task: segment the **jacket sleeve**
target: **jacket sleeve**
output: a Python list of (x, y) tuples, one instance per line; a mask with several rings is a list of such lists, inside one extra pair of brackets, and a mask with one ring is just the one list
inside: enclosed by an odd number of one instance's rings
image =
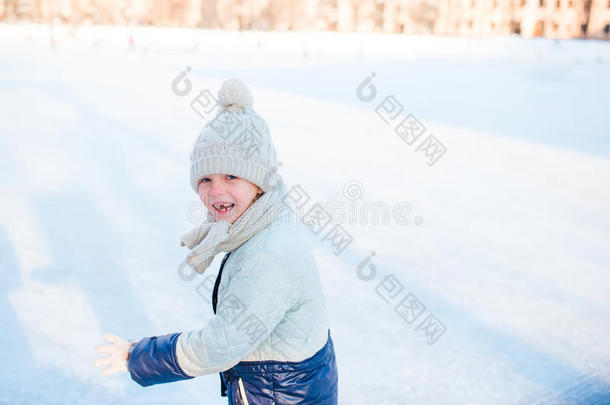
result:
[(227, 370), (242, 360), (264, 342), (289, 310), (297, 301), (300, 285), (288, 267), (268, 251), (257, 249), (256, 253), (249, 252), (241, 262), (236, 262), (237, 268), (226, 289), (219, 297), (217, 312), (203, 328), (183, 333), (178, 339), (176, 350), (177, 358), (180, 365), (187, 374), (195, 376), (214, 373)]
[(176, 342), (180, 333), (174, 333), (156, 337), (147, 337), (140, 340), (132, 347), (127, 364), (127, 367), (132, 379), (142, 386), (148, 386), (161, 383), (165, 383), (194, 378), (184, 373), (177, 361), (175, 350)]

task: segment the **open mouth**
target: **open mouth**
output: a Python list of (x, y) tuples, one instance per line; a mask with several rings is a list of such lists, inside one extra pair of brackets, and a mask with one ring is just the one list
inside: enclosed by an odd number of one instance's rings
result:
[(234, 210), (235, 204), (231, 203), (217, 203), (219, 204), (214, 204), (213, 207), (215, 211), (218, 215), (226, 215)]

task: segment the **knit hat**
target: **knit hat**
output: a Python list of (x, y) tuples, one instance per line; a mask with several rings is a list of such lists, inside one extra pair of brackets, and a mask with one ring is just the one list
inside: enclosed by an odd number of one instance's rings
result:
[(279, 179), (276, 173), (276, 152), (270, 136), (270, 132), (267, 124), (264, 119), (255, 112), (252, 107), (254, 103), (252, 94), (248, 87), (240, 80), (236, 78), (231, 78), (224, 81), (219, 89), (216, 104), (218, 108), (215, 117), (206, 124), (197, 138), (190, 157), (191, 163), (191, 185), (194, 191), (198, 192), (199, 181), (204, 177), (213, 174), (230, 174), (247, 180), (261, 188), (265, 192), (274, 187)]

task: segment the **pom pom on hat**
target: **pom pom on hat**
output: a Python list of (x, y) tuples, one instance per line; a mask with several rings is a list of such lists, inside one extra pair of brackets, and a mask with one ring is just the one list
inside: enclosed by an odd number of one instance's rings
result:
[(230, 78), (223, 82), (218, 92), (218, 101), (220, 105), (226, 109), (234, 107), (237, 109), (243, 110), (247, 107), (252, 107), (254, 102), (252, 94), (248, 87), (240, 80), (236, 78)]

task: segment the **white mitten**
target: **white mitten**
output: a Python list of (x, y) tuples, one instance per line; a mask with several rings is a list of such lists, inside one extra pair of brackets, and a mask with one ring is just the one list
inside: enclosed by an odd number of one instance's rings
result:
[(108, 353), (109, 356), (98, 358), (94, 361), (94, 366), (109, 366), (100, 372), (102, 376), (110, 375), (116, 373), (128, 371), (127, 364), (129, 354), (131, 347), (137, 342), (133, 341), (127, 341), (117, 336), (107, 332), (103, 337), (114, 344), (110, 345), (100, 345), (95, 347), (95, 351), (99, 353)]

